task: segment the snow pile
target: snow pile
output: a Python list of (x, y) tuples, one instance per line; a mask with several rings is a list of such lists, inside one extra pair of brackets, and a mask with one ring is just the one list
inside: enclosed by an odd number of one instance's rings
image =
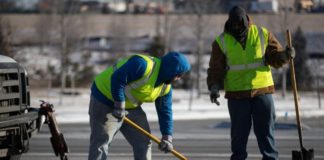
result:
[[(90, 94), (90, 89), (78, 89), (79, 95), (63, 95), (60, 104), (60, 98), (59, 89), (48, 91), (44, 90), (32, 91), (32, 106), (37, 107), (40, 105), (39, 100), (46, 100), (55, 105), (56, 117), (59, 123), (88, 123), (89, 119), (88, 114), (88, 109)], [(221, 105), (220, 106), (210, 103), (209, 95), (203, 94), (199, 99), (194, 92), (192, 101), (190, 103), (190, 91), (182, 90), (174, 90), (173, 95), (173, 104), (174, 118), (175, 120), (198, 119), (230, 118), (229, 117), (227, 105), (227, 100), (223, 98), (224, 93), (220, 92), (222, 96), (219, 100)], [(318, 105), (318, 100), (315, 93), (299, 93), (300, 101), (299, 99), (300, 109), (300, 115), (303, 117), (311, 117), (324, 116), (324, 108), (320, 108)], [(295, 118), (295, 109), (293, 95), (289, 92), (284, 99), (279, 92), (273, 95), (275, 103), (277, 117)], [(149, 121), (156, 121), (157, 119), (154, 103), (147, 103), (142, 106), (148, 116)]]

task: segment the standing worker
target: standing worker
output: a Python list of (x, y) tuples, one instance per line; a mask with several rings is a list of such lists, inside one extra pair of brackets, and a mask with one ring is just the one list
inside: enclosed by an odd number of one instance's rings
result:
[(150, 130), (146, 115), (141, 106), (143, 102), (155, 102), (160, 128), (162, 135), (161, 142), (158, 149), (165, 152), (169, 152), (173, 149), (172, 140), (173, 125), (172, 110), (172, 90), (171, 83), (181, 78), (184, 74), (190, 70), (190, 64), (183, 54), (176, 52), (170, 52), (161, 58), (161, 59), (144, 55), (137, 54), (121, 60), (113, 66), (108, 68), (97, 76), (96, 76), (91, 89), (91, 98), (89, 107), (90, 125), (91, 129), (89, 153), (88, 160), (106, 160), (109, 156), (108, 151), (114, 135), (120, 130), (132, 147), (135, 160), (151, 160), (151, 142), (149, 138), (131, 126), (123, 123), (123, 117), (125, 116), (149, 132)]
[(249, 17), (243, 8), (236, 6), (230, 10), (228, 19), (225, 24), (224, 31), (221, 35), (216, 38), (212, 45), (212, 52), (209, 63), (207, 83), (210, 94), (211, 102), (219, 105), (218, 99), (220, 96), (219, 90), (224, 86), (225, 92), (225, 96), (228, 100), (228, 106), (231, 122), (231, 149), (232, 151), (231, 160), (243, 160), (247, 158), (247, 153), (246, 148), (252, 124), (257, 140), (259, 148), (264, 160), (278, 160), (278, 152), (275, 143), (274, 135), (275, 113), (274, 104), (272, 96), (275, 90), (270, 66), (278, 68), (289, 62), (290, 58), (294, 58), (295, 54), (294, 48), (287, 48), (283, 49), (277, 39), (265, 28), (254, 25)]

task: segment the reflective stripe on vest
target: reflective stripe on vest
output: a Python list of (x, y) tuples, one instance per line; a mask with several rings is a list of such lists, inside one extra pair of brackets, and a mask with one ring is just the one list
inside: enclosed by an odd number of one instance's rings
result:
[[(136, 104), (139, 106), (143, 103), (139, 101), (131, 94), (131, 90), (134, 89), (135, 89), (146, 84), (151, 77), (153, 72), (156, 65), (156, 64), (153, 58), (152, 57), (148, 57), (152, 60), (153, 64), (152, 70), (150, 70), (150, 72), (148, 76), (143, 79), (140, 80), (130, 84), (126, 85), (125, 90), (125, 94), (129, 101), (131, 101), (131, 103)], [(117, 70), (117, 66), (115, 64), (113, 67), (114, 71)]]

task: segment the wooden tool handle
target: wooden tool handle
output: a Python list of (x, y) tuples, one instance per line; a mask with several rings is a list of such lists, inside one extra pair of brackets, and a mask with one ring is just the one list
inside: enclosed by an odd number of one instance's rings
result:
[[(158, 144), (162, 143), (161, 142), (160, 139), (146, 131), (146, 130), (139, 126), (135, 123), (126, 117), (123, 118), (124, 122), (130, 125), (138, 130), (147, 136), (152, 140)], [(171, 152), (172, 154), (181, 160), (189, 160), (186, 157), (174, 149), (172, 149)]]
[[(295, 110), (296, 114), (297, 128), (299, 137), (300, 147), (302, 150), (303, 146), (302, 136), (301, 121), (299, 111), (299, 105), (298, 98), (297, 87), (295, 73), (294, 62), (292, 58), (291, 58), (290, 62), (291, 76), (292, 87), (294, 96)], [(288, 47), (292, 47), (291, 36), (290, 32), (288, 29), (286, 32), (286, 37), (287, 45)]]

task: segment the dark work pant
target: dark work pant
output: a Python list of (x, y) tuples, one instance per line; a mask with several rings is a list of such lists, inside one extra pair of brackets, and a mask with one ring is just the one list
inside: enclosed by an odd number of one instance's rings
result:
[(273, 100), (271, 94), (266, 94), (258, 96), (252, 98), (236, 99), (228, 99), (228, 105), (231, 121), (231, 147), (232, 153), (231, 160), (245, 160), (247, 157), (247, 153), (246, 148), (250, 131), (252, 125), (253, 123), (254, 132), (256, 136), (259, 148), (260, 151), (263, 157), (262, 160), (278, 160), (278, 152), (275, 145), (274, 132), (275, 116), (275, 112)]
[[(91, 96), (89, 108), (90, 125), (91, 129), (89, 151), (88, 160), (105, 160), (109, 159), (109, 153), (110, 145), (116, 133), (120, 131), (133, 148), (134, 160), (151, 160), (151, 148), (152, 144), (149, 138), (137, 130), (133, 127), (127, 124), (123, 124), (123, 122), (118, 120), (112, 116), (113, 109), (110, 107), (100, 102)], [(128, 118), (149, 132), (150, 132), (150, 128), (145, 113), (140, 106), (135, 109), (128, 110)]]

